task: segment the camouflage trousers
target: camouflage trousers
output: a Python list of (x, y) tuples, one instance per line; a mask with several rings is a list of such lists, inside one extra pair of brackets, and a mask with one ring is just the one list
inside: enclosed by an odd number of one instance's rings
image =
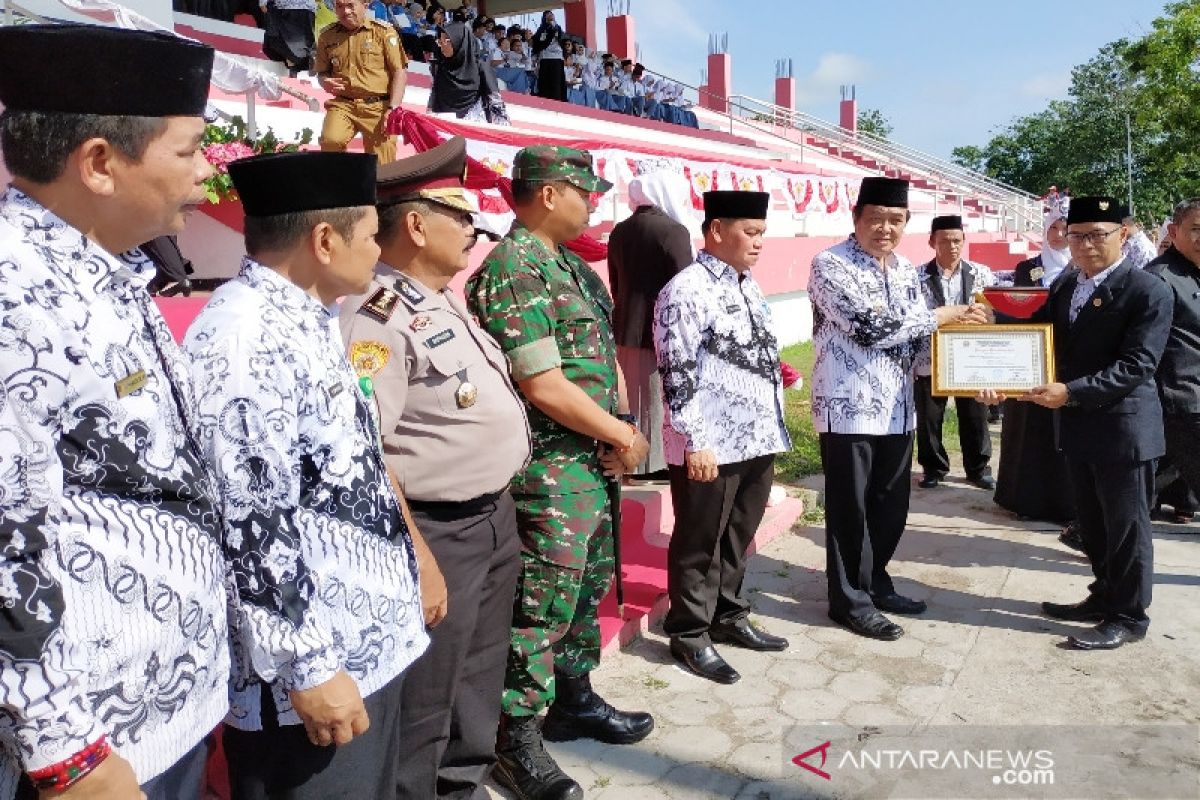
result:
[(554, 668), (572, 675), (583, 675), (599, 664), (601, 639), (597, 611), (611, 584), (614, 565), (611, 517), (605, 490), (555, 496), (516, 495), (518, 527), (522, 544), (522, 567), (515, 597), (511, 639), (502, 702), (502, 713), (513, 716), (535, 716), (552, 702), (555, 695)]

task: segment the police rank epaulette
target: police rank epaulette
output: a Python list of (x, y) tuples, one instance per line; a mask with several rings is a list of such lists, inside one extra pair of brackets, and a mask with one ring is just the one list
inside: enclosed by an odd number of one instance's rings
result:
[(400, 295), (393, 290), (385, 287), (380, 287), (371, 295), (361, 307), (362, 311), (384, 323), (388, 322), (394, 313), (396, 306), (400, 299)]

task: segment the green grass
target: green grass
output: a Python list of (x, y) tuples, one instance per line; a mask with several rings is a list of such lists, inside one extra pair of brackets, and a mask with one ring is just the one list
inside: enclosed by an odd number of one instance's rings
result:
[(818, 439), (812, 423), (811, 412), (811, 385), (810, 380), (815, 353), (812, 341), (808, 341), (784, 348), (782, 352), (782, 359), (800, 372), (804, 381), (803, 388), (785, 390), (785, 423), (792, 441), (792, 450), (782, 454), (776, 459), (776, 475), (783, 482), (795, 482), (806, 476), (820, 473), (821, 465)]
[[(780, 455), (776, 461), (776, 476), (782, 483), (794, 483), (807, 476), (821, 473), (821, 466), (818, 436), (813, 427), (811, 415), (811, 376), (815, 353), (812, 340), (786, 347), (782, 352), (782, 359), (798, 370), (804, 378), (804, 386), (799, 390), (785, 390), (785, 423), (792, 440), (792, 451)], [(949, 453), (960, 453), (958, 421), (955, 406), (952, 401), (948, 405), (943, 425), (943, 443)]]

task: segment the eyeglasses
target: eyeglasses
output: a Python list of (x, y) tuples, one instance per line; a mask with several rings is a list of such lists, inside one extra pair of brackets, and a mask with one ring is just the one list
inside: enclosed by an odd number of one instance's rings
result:
[(1110, 236), (1120, 231), (1122, 228), (1116, 228), (1108, 231), (1094, 231), (1086, 233), (1067, 233), (1066, 237), (1069, 243), (1078, 245), (1086, 242), (1095, 246), (1102, 246)]

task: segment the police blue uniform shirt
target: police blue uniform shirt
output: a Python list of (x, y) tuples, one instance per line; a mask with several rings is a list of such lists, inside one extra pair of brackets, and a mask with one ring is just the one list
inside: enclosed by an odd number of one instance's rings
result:
[(703, 249), (695, 262), (682, 270), (660, 292), (654, 310), (653, 337), (664, 393), (664, 457), (668, 464), (683, 465), (685, 452), (714, 451), (718, 464), (730, 464), (788, 450), (791, 444), (784, 422), (779, 350), (768, 303), (748, 270), (741, 273)]
[(142, 283), (123, 263), (20, 191), (10, 188), (0, 199), (0, 549), (0, 728), (0, 797), (11, 797), (19, 772), (40, 769), (70, 757), (104, 734), (144, 783), (167, 769), (201, 741), (226, 713), (228, 674), (226, 572), (219, 545), (220, 525), (217, 495), (196, 443), (190, 381), (186, 363)]
[(937, 328), (936, 317), (925, 301), (916, 269), (905, 257), (890, 253), (886, 272), (872, 255), (864, 251), (854, 236), (818, 254), (814, 259), (808, 290), (813, 307), (815, 358), (812, 380), (812, 414), (817, 433), (885, 435), (909, 433), (915, 428), (915, 408), (913, 402), (914, 363), (928, 345), (927, 337)]
[(219, 288), (189, 329), (185, 343), (197, 389), (203, 449), (218, 474), (226, 516), (225, 550), (237, 591), (230, 724), (245, 731), (261, 729), (259, 680), (271, 683), (280, 725), (300, 723), (288, 700), (288, 691), (314, 688), (344, 669), (354, 678), (363, 698), (390, 682), (427, 648), (413, 546), (384, 466), (369, 406), (361, 394), (330, 312), (315, 299), (271, 269), (246, 258), (237, 278)]

